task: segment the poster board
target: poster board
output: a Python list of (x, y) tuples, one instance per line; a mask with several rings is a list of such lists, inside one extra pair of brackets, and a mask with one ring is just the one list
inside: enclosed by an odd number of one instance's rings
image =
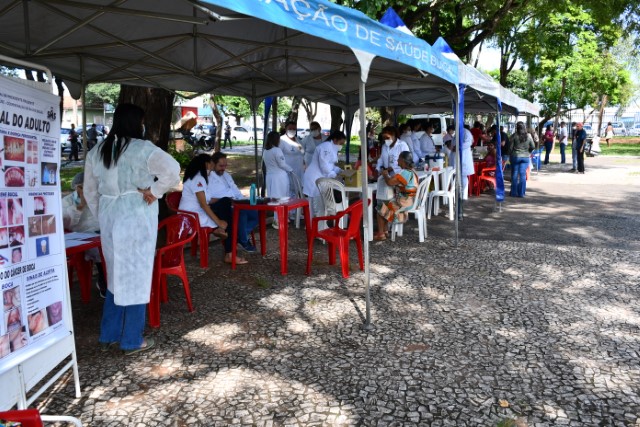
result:
[[(60, 170), (60, 141), (59, 98), (52, 93), (33, 86), (33, 82), (23, 82), (17, 79), (0, 76), (0, 291), (3, 302), (0, 323), (0, 409), (25, 408), (66, 371), (73, 368), (77, 393), (79, 397), (79, 383), (67, 275), (61, 203)], [(42, 379), (51, 374), (50, 380), (28, 398), (28, 394)], [(51, 372), (67, 359), (67, 363), (55, 372)]]

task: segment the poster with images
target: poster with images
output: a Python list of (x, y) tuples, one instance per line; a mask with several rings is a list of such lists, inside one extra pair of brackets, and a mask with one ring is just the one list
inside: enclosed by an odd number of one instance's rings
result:
[(3, 302), (0, 320), (0, 372), (13, 366), (29, 354), (30, 349), (38, 350), (43, 338), (57, 334), (64, 337), (70, 329), (70, 319), (65, 319), (68, 305), (65, 278), (66, 259), (61, 211), (61, 195), (59, 183), (60, 152), (59, 141), (58, 98), (0, 76), (0, 168), (2, 172), (0, 183), (0, 292)]

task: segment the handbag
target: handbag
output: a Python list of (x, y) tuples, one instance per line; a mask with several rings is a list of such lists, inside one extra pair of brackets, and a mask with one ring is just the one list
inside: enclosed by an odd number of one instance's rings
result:
[(376, 200), (383, 200), (387, 201), (394, 198), (394, 187), (387, 185), (385, 181), (384, 176), (379, 176), (377, 183), (377, 187)]

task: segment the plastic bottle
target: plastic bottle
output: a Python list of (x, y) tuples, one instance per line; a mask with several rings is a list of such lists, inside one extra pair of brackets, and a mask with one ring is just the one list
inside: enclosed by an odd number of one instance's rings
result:
[(256, 187), (255, 183), (252, 183), (250, 189), (250, 204), (252, 205), (256, 205)]

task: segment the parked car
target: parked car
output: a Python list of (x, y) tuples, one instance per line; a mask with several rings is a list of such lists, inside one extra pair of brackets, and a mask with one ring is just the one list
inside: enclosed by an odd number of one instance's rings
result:
[(234, 141), (253, 141), (253, 133), (251, 132), (246, 128), (242, 126), (236, 126), (231, 129), (231, 139)]
[(640, 136), (640, 123), (635, 123), (634, 125), (629, 128), (627, 134), (630, 136)]
[[(100, 124), (96, 124), (97, 136), (97, 144), (101, 143), (104, 139), (106, 135), (104, 133), (104, 125)], [(77, 132), (79, 136), (78, 140), (81, 145), (83, 144), (83, 128), (84, 127), (80, 126), (76, 128), (76, 132)], [(88, 124), (87, 125), (87, 129), (91, 128), (92, 124), (90, 123)]]
[(587, 138), (591, 138), (595, 137), (593, 128), (591, 124), (585, 123), (584, 125), (583, 123), (583, 128), (586, 132), (587, 134)]
[(60, 128), (60, 145), (61, 151), (62, 151), (70, 150), (70, 142), (68, 139), (70, 135), (71, 129), (69, 128)]
[(301, 139), (305, 138), (307, 134), (308, 134), (310, 130), (309, 129), (299, 128), (297, 130), (297, 135), (299, 139)]

